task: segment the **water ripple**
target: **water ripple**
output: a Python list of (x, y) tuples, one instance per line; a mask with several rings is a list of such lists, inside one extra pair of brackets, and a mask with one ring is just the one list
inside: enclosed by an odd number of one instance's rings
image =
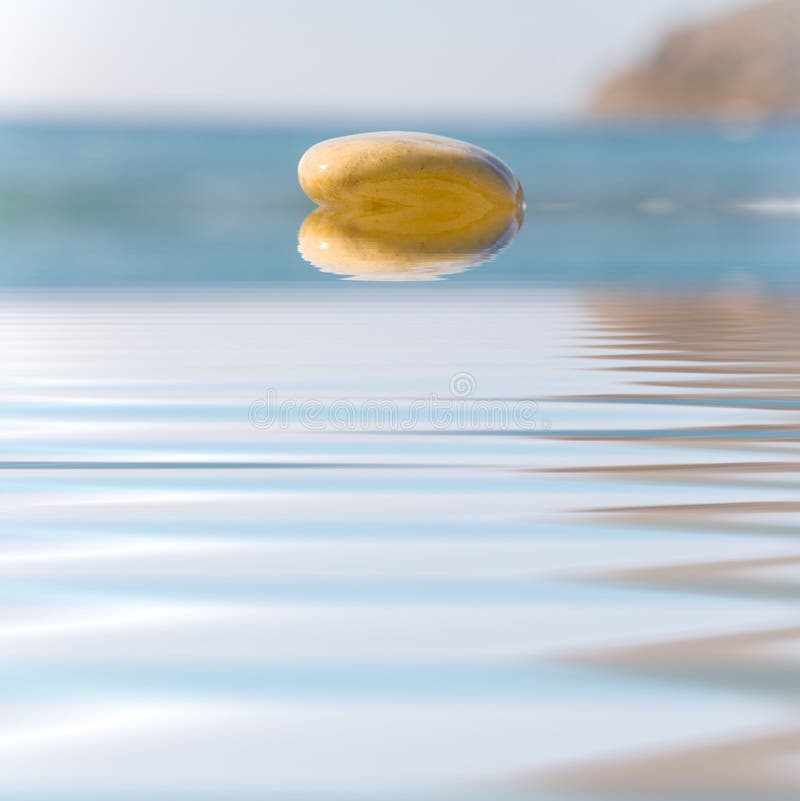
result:
[[(789, 799), (800, 791), (798, 733), (790, 718), (798, 693), (800, 567), (798, 298), (738, 290), (693, 294), (530, 289), (442, 295), (422, 288), (412, 305), (385, 288), (370, 288), (369, 302), (354, 288), (330, 298), (291, 289), (174, 297), (98, 295), (20, 295), (0, 301), (3, 340), (0, 523), (0, 756), (14, 756), (2, 780), (15, 799), (55, 799), (57, 787), (78, 788), (80, 798), (125, 799), (125, 785), (149, 797), (178, 797), (204, 785), (210, 798), (484, 798)], [(470, 376), (468, 401), (507, 410), (536, 404), (530, 426), (503, 419), (442, 426), (429, 410), (409, 429), (336, 426), (335, 405), (379, 398), (404, 410), (433, 396), (453, 405), (452, 376)], [(255, 427), (247, 410), (270, 389), (295, 405), (284, 426)], [(312, 402), (323, 410), (321, 427), (309, 427), (298, 410)]]

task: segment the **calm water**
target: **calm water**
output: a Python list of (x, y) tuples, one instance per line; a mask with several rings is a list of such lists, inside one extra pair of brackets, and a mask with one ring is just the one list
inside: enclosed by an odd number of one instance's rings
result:
[(492, 262), (434, 283), (382, 284), (346, 281), (308, 266), (297, 253), (297, 231), (310, 206), (294, 183), (295, 161), (308, 144), (339, 131), (298, 132), (0, 127), (0, 472), (0, 797), (24, 801), (421, 799), (425, 801), (794, 799), (800, 791), (800, 279), (800, 129), (786, 125), (758, 131), (552, 129), (506, 134), (444, 129), (493, 150), (519, 171), (529, 201), (526, 221), (516, 240)]

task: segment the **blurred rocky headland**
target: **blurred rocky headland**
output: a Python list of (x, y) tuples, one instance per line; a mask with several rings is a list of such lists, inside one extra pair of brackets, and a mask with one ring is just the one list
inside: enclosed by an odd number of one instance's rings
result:
[(589, 110), (597, 116), (662, 116), (671, 115), (719, 117), (736, 116), (800, 115), (800, 0), (774, 0), (670, 32), (642, 62), (613, 77), (596, 93)]

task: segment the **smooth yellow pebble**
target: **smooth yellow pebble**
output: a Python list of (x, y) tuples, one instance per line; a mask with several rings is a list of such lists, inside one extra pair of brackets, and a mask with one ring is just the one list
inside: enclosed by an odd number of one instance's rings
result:
[(305, 152), (298, 165), (299, 181), (306, 194), (320, 206), (374, 206), (378, 205), (417, 206), (429, 209), (459, 207), (462, 219), (475, 221), (497, 209), (514, 210), (523, 206), (523, 191), (518, 179), (502, 161), (490, 153), (466, 142), (430, 134), (406, 132), (374, 132), (341, 137), (320, 142)]

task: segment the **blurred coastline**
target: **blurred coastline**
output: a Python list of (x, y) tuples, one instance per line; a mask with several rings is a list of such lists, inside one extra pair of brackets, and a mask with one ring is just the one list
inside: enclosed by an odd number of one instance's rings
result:
[(671, 31), (642, 62), (610, 78), (595, 95), (590, 105), (590, 112), (595, 116), (635, 117), (645, 115), (660, 117), (678, 116), (749, 120), (772, 116), (800, 116), (800, 2), (796, 0), (770, 0)]

